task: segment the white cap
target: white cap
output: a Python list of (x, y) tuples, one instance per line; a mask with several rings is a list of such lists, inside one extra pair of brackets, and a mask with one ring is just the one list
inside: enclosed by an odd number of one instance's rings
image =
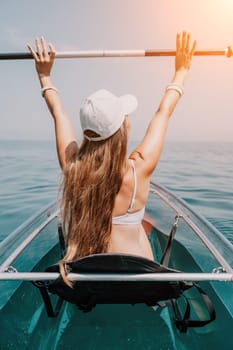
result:
[(104, 140), (108, 138), (114, 134), (121, 126), (124, 121), (126, 115), (128, 115), (134, 111), (137, 107), (138, 103), (136, 98), (132, 95), (125, 95), (118, 97), (106, 90), (102, 89), (97, 91), (88, 97), (85, 101), (80, 110), (80, 120), (83, 131), (88, 130), (94, 131), (96, 133), (101, 136), (95, 137), (91, 137), (84, 135), (88, 140), (97, 141)]

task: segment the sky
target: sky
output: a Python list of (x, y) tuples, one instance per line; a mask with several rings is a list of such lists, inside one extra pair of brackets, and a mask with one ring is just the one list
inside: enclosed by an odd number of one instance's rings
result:
[[(28, 0), (0, 0), (0, 52), (25, 52), (27, 43), (34, 43), (35, 37), (43, 35), (47, 41), (52, 42), (57, 51), (79, 50), (144, 49), (175, 49), (175, 33), (187, 30), (197, 42), (197, 49), (224, 49), (233, 43), (233, 0), (42, 0), (38, 1)], [(174, 72), (174, 57), (147, 58), (109, 58), (56, 60), (52, 74), (54, 85), (58, 88), (66, 109), (72, 121), (77, 134), (77, 139), (82, 139), (79, 124), (79, 108), (86, 96), (101, 88), (107, 89), (118, 95), (132, 93), (138, 98), (139, 106), (132, 116), (132, 127), (131, 138), (138, 141), (142, 138), (149, 122), (158, 106), (167, 85), (172, 79)], [(171, 141), (214, 142), (232, 142), (233, 124), (233, 58), (219, 57), (195, 57), (185, 85), (185, 92), (170, 120), (167, 139)], [(40, 86), (35, 72), (33, 60), (19, 61), (0, 61), (1, 98), (0, 120), (0, 139), (54, 139), (53, 123), (40, 92)]]

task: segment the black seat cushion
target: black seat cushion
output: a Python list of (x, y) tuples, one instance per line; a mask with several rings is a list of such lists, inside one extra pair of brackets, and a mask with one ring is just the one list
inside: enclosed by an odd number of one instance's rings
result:
[[(72, 289), (64, 283), (60, 276), (58, 279), (50, 283), (48, 288), (51, 293), (59, 295), (62, 299), (75, 304), (87, 311), (97, 304), (121, 303), (128, 304), (145, 303), (149, 305), (154, 305), (159, 301), (177, 298), (187, 289), (193, 286), (190, 283), (171, 281), (137, 281), (136, 279), (132, 281), (117, 281), (113, 279), (110, 281), (96, 281), (91, 279), (87, 281), (74, 281)], [(72, 273), (89, 274), (87, 273), (96, 274), (94, 273), (103, 274), (108, 273), (115, 274), (139, 274), (162, 273), (170, 273), (181, 272), (166, 267), (143, 257), (123, 254), (98, 254), (88, 256), (66, 264), (67, 270)], [(59, 272), (59, 265), (54, 265), (47, 268), (46, 272)]]
[[(149, 305), (154, 305), (159, 301), (174, 298), (178, 298), (184, 290), (192, 287), (192, 284), (183, 282), (169, 281), (110, 281), (112, 280), (103, 281), (95, 280), (93, 274), (98, 273), (118, 273), (122, 274), (126, 273), (139, 274), (162, 273), (179, 273), (179, 271), (168, 268), (148, 259), (138, 256), (119, 254), (98, 254), (85, 257), (74, 262), (67, 263), (66, 267), (69, 272), (75, 273), (86, 274), (91, 273), (93, 277), (87, 281), (74, 281), (72, 289), (64, 283), (61, 277), (50, 283), (48, 288), (51, 293), (59, 295), (62, 299), (75, 304), (82, 308), (86, 305), (92, 307), (97, 304), (110, 304), (114, 303), (123, 304), (128, 304), (145, 303)], [(46, 272), (59, 272), (59, 265), (54, 265), (47, 268)]]

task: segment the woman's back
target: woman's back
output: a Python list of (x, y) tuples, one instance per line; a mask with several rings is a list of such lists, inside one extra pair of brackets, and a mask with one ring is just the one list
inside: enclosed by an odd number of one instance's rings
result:
[(150, 259), (153, 259), (152, 251), (147, 237), (142, 225), (142, 222), (144, 215), (145, 206), (149, 188), (149, 177), (147, 180), (142, 171), (143, 169), (139, 166), (138, 162), (132, 159), (129, 159), (120, 190), (116, 197), (113, 213), (111, 237), (108, 252), (122, 252), (145, 256)]

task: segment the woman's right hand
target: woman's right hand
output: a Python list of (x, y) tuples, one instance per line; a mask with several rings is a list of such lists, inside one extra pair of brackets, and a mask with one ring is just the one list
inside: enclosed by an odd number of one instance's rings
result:
[(189, 70), (190, 67), (192, 62), (192, 58), (196, 47), (196, 41), (193, 42), (191, 49), (190, 48), (190, 34), (185, 32), (182, 32), (182, 38), (180, 38), (180, 34), (178, 33), (176, 37), (176, 49), (175, 68), (176, 72), (184, 69), (185, 70)]
[[(30, 44), (28, 48), (32, 55), (35, 61), (35, 64), (39, 79), (42, 88), (48, 88), (43, 96), (44, 97), (48, 107), (55, 122), (55, 129), (57, 149), (58, 158), (62, 169), (64, 168), (67, 161), (69, 160), (68, 157), (73, 157), (77, 149), (77, 144), (74, 130), (71, 123), (70, 119), (65, 110), (61, 99), (59, 95), (55, 89), (50, 75), (53, 65), (56, 53), (54, 47), (50, 44), (47, 45), (45, 41), (43, 37), (39, 39), (37, 38), (35, 42), (35, 51)], [(48, 46), (50, 52), (48, 52), (47, 46)]]
[(36, 50), (37, 52), (34, 51), (31, 45), (28, 45), (28, 48), (32, 55), (35, 61), (35, 64), (38, 75), (40, 79), (45, 77), (49, 77), (51, 72), (51, 71), (54, 61), (56, 53), (54, 48), (52, 44), (48, 44), (48, 46), (50, 50), (50, 52), (48, 52), (47, 47), (47, 45), (43, 37), (39, 38), (36, 38), (35, 42)]

